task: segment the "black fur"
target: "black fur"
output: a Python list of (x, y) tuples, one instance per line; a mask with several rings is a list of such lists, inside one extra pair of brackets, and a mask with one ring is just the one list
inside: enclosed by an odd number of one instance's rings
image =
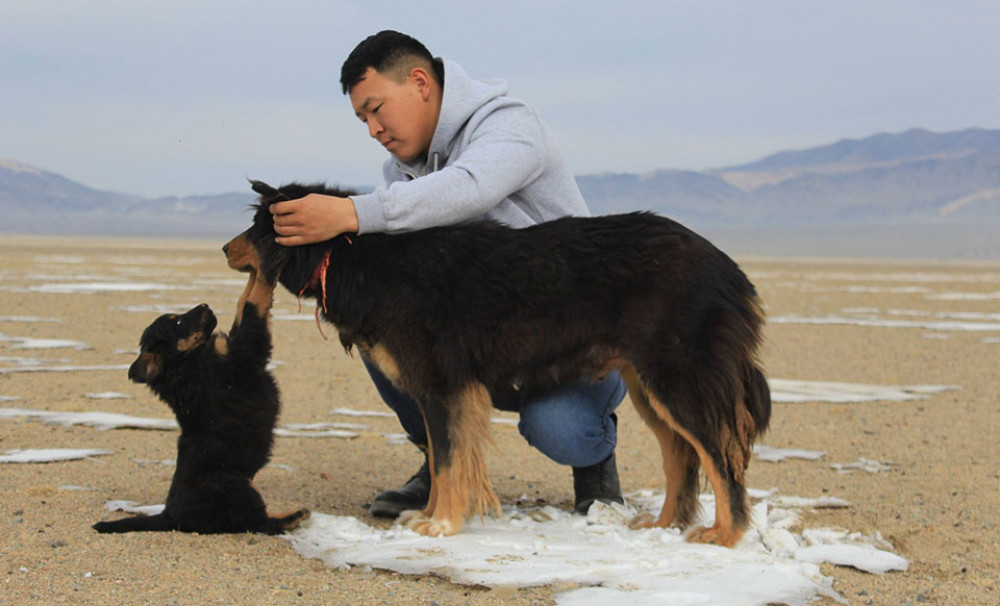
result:
[(213, 334), (217, 321), (210, 307), (201, 304), (182, 315), (164, 314), (147, 327), (140, 340), (140, 354), (129, 370), (129, 379), (146, 384), (172, 408), (180, 426), (176, 467), (163, 513), (96, 523), (93, 528), (103, 533), (151, 530), (176, 530), (201, 533), (258, 532), (279, 535), (309, 514), (304, 509), (284, 517), (269, 517), (260, 493), (251, 484), (252, 478), (269, 460), (274, 428), (279, 412), (279, 393), (275, 382), (265, 368), (271, 354), (271, 341), (265, 317), (260, 317), (254, 303), (246, 302), (241, 322), (235, 324), (229, 335)]
[[(393, 381), (420, 403), (431, 437), (435, 466), (443, 470), (449, 463), (461, 391), (474, 383), (484, 385), (494, 404), (508, 409), (521, 398), (578, 378), (595, 379), (616, 368), (633, 368), (639, 379), (628, 387), (648, 392), (654, 402), (653, 431), (686, 433), (685, 440), (703, 447), (702, 465), (714, 464), (732, 496), (732, 523), (739, 535), (749, 522), (743, 478), (753, 439), (767, 428), (771, 412), (766, 380), (755, 362), (764, 318), (755, 289), (736, 263), (699, 235), (669, 219), (649, 213), (561, 219), (519, 230), (491, 223), (441, 227), (400, 234), (343, 235), (319, 244), (289, 247), (277, 246), (269, 204), (316, 192), (343, 196), (351, 193), (316, 185), (292, 184), (275, 189), (261, 182), (252, 182), (261, 199), (251, 228), (244, 234), (259, 254), (262, 274), (296, 294), (316, 298), (325, 318), (337, 327), (344, 347), (358, 346), (366, 357), (378, 348), (390, 354), (398, 369)], [(668, 486), (668, 491), (681, 491), (679, 512), (673, 523), (690, 523), (697, 505), (696, 481), (687, 476), (679, 486)], [(329, 254), (324, 293), (317, 269)], [(698, 460), (688, 446), (688, 467), (697, 470)], [(712, 542), (729, 543), (739, 538), (730, 535)]]

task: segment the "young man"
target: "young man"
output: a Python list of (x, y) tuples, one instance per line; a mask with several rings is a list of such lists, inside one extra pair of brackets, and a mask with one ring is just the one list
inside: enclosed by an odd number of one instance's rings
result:
[[(392, 232), (489, 219), (520, 228), (564, 216), (589, 214), (573, 176), (543, 123), (529, 105), (508, 96), (505, 82), (471, 80), (457, 64), (447, 59), (435, 59), (419, 41), (395, 31), (382, 31), (361, 42), (343, 64), (340, 81), (357, 117), (368, 126), (369, 133), (391, 153), (382, 168), (387, 187), (347, 199), (316, 194), (272, 205), (279, 244), (294, 245), (322, 241), (345, 232)], [(573, 466), (576, 511), (585, 512), (594, 501), (622, 502), (615, 460), (616, 422), (614, 412), (626, 393), (622, 378), (616, 372), (596, 383), (573, 382), (547, 394), (524, 401), (494, 403), (497, 407), (520, 412), (519, 430), (529, 443), (558, 463)], [(373, 516), (394, 516), (407, 509), (423, 509), (429, 496), (430, 475), (426, 457), (422, 468), (402, 488), (377, 494), (370, 509)], [(419, 407), (373, 367), (367, 366), (380, 395), (395, 412), (411, 440), (426, 451), (426, 431)]]

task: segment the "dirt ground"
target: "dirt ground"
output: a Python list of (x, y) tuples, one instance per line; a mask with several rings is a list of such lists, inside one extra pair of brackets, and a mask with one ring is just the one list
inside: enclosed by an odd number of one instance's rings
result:
[[(874, 575), (829, 565), (822, 568), (849, 604), (997, 604), (1000, 600), (1000, 446), (1000, 330), (943, 329), (936, 321), (1000, 323), (1000, 263), (738, 258), (759, 289), (772, 318), (875, 317), (896, 321), (896, 325), (769, 323), (763, 360), (770, 378), (897, 385), (951, 385), (959, 388), (909, 402), (775, 404), (771, 429), (760, 442), (772, 447), (823, 450), (821, 461), (751, 462), (748, 486), (804, 497), (835, 496), (851, 502), (850, 508), (811, 511), (804, 523), (881, 534), (911, 563), (908, 571)], [(174, 533), (96, 534), (89, 525), (112, 515), (103, 510), (108, 499), (130, 499), (145, 504), (162, 503), (174, 468), (159, 462), (175, 458), (176, 432), (56, 426), (24, 418), (0, 420), (0, 452), (32, 448), (101, 448), (115, 454), (71, 462), (0, 465), (0, 604), (552, 604), (553, 588), (501, 589), (461, 586), (433, 576), (404, 576), (384, 571), (336, 570), (300, 556), (281, 538), (250, 535), (202, 536)], [(207, 301), (228, 326), (244, 281), (226, 268), (218, 242), (2, 237), (0, 245), (0, 406), (52, 411), (101, 411), (164, 418), (170, 411), (143, 386), (130, 383), (121, 367), (132, 362), (141, 330), (167, 306), (184, 307)], [(271, 462), (255, 480), (273, 510), (307, 507), (318, 512), (355, 516), (375, 525), (365, 509), (375, 492), (404, 482), (421, 462), (413, 446), (386, 437), (400, 431), (394, 418), (331, 415), (333, 408), (384, 411), (358, 359), (345, 355), (329, 325), (321, 336), (307, 303), (300, 312), (294, 296), (279, 292), (274, 311), (274, 372), (283, 393), (282, 423), (357, 422), (370, 426), (354, 439), (278, 437)], [(525, 497), (569, 508), (572, 495), (571, 472), (529, 448), (511, 425), (494, 428), (500, 454), (488, 454), (495, 489), (505, 503)], [(630, 406), (620, 409), (619, 465), (624, 490), (663, 489), (656, 443)], [(829, 466), (863, 458), (893, 463), (888, 473), (839, 473)], [(21, 338), (74, 340), (86, 348), (21, 349)], [(29, 372), (27, 357), (37, 366), (113, 366), (76, 372)], [(88, 398), (107, 391), (128, 394), (129, 398)]]

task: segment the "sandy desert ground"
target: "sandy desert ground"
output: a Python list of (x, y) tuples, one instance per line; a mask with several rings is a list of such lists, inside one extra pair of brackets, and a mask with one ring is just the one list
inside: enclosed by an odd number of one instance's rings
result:
[[(827, 564), (821, 567), (848, 604), (997, 604), (1000, 600), (1000, 380), (1000, 263), (738, 258), (758, 287), (770, 315), (763, 358), (770, 378), (886, 385), (947, 385), (955, 388), (912, 401), (775, 403), (771, 430), (761, 441), (771, 447), (823, 450), (821, 460), (752, 461), (748, 485), (807, 497), (834, 496), (848, 500), (850, 508), (809, 510), (803, 524), (882, 534), (910, 564), (906, 571), (876, 575)], [(57, 425), (26, 417), (0, 418), (0, 452), (40, 448), (99, 448), (112, 453), (70, 462), (0, 464), (0, 604), (552, 604), (560, 587), (492, 589), (454, 584), (436, 575), (409, 576), (360, 568), (332, 569), (299, 555), (281, 538), (250, 535), (199, 536), (176, 533), (99, 536), (89, 525), (113, 515), (103, 509), (109, 499), (130, 499), (145, 504), (163, 503), (173, 468), (160, 462), (174, 458), (176, 432)], [(144, 386), (129, 383), (124, 368), (133, 360), (140, 331), (158, 314), (208, 302), (228, 325), (244, 279), (226, 268), (218, 242), (5, 237), (0, 238), (0, 407), (48, 411), (99, 411), (162, 418), (170, 413)], [(419, 464), (415, 448), (392, 437), (400, 431), (394, 418), (366, 417), (357, 438), (278, 437), (270, 464), (255, 480), (273, 510), (303, 507), (387, 527), (392, 523), (372, 520), (364, 508), (377, 491), (404, 482)], [(274, 371), (283, 393), (282, 425), (355, 421), (331, 410), (384, 411), (358, 360), (345, 355), (328, 325), (321, 337), (307, 302), (299, 312), (294, 296), (280, 292), (274, 310)], [(500, 452), (489, 455), (495, 489), (503, 502), (532, 501), (568, 508), (572, 495), (571, 474), (528, 447), (512, 427), (498, 425), (494, 431)], [(624, 490), (663, 489), (657, 446), (630, 406), (621, 408), (619, 463)], [(830, 466), (864, 459), (887, 463), (881, 472), (840, 473)]]

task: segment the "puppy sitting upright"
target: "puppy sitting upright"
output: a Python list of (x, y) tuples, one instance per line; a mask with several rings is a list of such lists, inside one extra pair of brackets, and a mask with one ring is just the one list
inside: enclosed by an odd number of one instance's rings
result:
[(200, 305), (181, 315), (169, 314), (159, 317), (142, 333), (139, 355), (128, 371), (130, 380), (146, 384), (173, 409), (181, 429), (175, 471), (163, 513), (96, 523), (93, 528), (102, 533), (175, 530), (203, 533), (256, 532), (278, 534), (294, 528), (310, 514), (304, 509), (283, 516), (269, 517), (262, 497), (250, 481), (269, 459), (280, 399), (275, 381), (266, 370), (272, 347), (267, 321), (273, 297), (273, 286), (252, 273), (238, 306), (231, 334), (213, 333), (218, 321), (208, 305)]

